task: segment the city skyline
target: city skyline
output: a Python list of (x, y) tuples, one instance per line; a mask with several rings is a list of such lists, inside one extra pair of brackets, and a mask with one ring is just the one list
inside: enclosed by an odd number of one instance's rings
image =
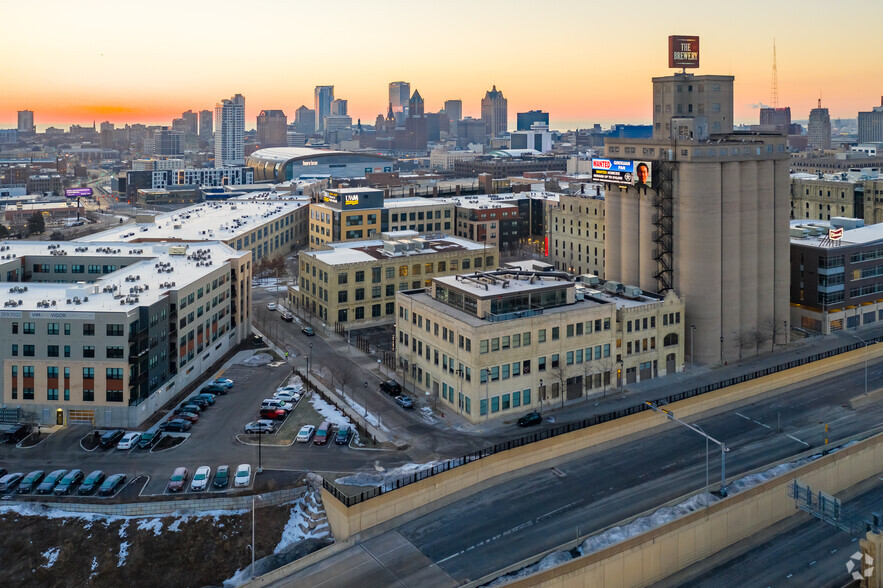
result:
[[(28, 45), (27, 59), (0, 62), (5, 91), (0, 98), (0, 128), (14, 128), (18, 109), (34, 110), (36, 127), (96, 122), (166, 124), (186, 109), (211, 109), (221, 97), (241, 93), (247, 97), (246, 128), (252, 128), (262, 109), (282, 109), (290, 118), (301, 104), (312, 106), (314, 86), (335, 85), (335, 94), (349, 99), (349, 115), (369, 125), (388, 109), (388, 83), (404, 79), (425, 98), (428, 112), (441, 109), (445, 100), (463, 99), (463, 116), (480, 117), (480, 99), (495, 84), (509, 99), (509, 127), (514, 127), (515, 113), (537, 108), (549, 112), (552, 128), (563, 130), (596, 123), (649, 123), (650, 77), (672, 74), (665, 61), (668, 34), (695, 34), (701, 37), (701, 67), (694, 73), (735, 75), (735, 123), (757, 122), (759, 106), (770, 104), (773, 40), (777, 49), (779, 106), (790, 106), (795, 120), (806, 119), (820, 96), (832, 119), (849, 118), (880, 103), (881, 89), (857, 81), (880, 78), (883, 68), (861, 58), (849, 60), (809, 33), (826, 5), (819, 1), (801, 3), (798, 13), (783, 6), (749, 0), (724, 20), (719, 3), (699, 3), (670, 11), (639, 0), (627, 14), (600, 14), (596, 7), (573, 1), (553, 2), (546, 14), (563, 22), (585, 22), (585, 34), (550, 25), (523, 37), (517, 32), (538, 22), (533, 4), (512, 1), (503, 14), (495, 7), (453, 2), (442, 12), (398, 2), (340, 4), (347, 19), (336, 24), (333, 40), (321, 27), (305, 25), (296, 29), (297, 35), (262, 35), (252, 42), (245, 27), (241, 50), (217, 59), (214, 47), (192, 31), (194, 21), (208, 31), (227, 25), (224, 7), (196, 2), (183, 5), (160, 1), (150, 12), (94, 0), (76, 5), (81, 11), (72, 14), (69, 4), (52, 1), (37, 21), (22, 4), (6, 4), (0, 10), (6, 22), (38, 23), (40, 28), (12, 27), (0, 44), (7, 56)], [(858, 0), (848, 0), (837, 6), (845, 13), (865, 15), (850, 22), (851, 55), (872, 54), (873, 25), (883, 14), (883, 7)], [(480, 38), (453, 36), (462, 18), (495, 23), (499, 31)], [(319, 3), (298, 4), (297, 22), (318, 23), (327, 13)], [(144, 46), (131, 41), (160, 33), (176, 42), (151, 45), (151, 60), (142, 60)], [(262, 10), (284, 15), (291, 5), (269, 0)], [(359, 39), (357, 48), (338, 39)]]

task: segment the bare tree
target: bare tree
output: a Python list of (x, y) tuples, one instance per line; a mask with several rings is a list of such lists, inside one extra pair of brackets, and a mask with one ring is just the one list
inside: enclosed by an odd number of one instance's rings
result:
[(787, 323), (784, 321), (780, 323), (780, 322), (772, 318), (768, 318), (764, 323), (765, 328), (765, 332), (769, 337), (771, 345), (771, 352), (773, 351), (777, 340), (781, 338), (783, 347), (787, 342), (787, 334), (786, 327)]
[(739, 350), (739, 361), (741, 361), (743, 357), (743, 350), (750, 345), (755, 345), (755, 338), (752, 332), (745, 331), (734, 331), (733, 334), (734, 338)]
[(559, 393), (561, 396), (561, 406), (563, 407), (565, 395), (566, 395), (566, 389), (567, 369), (563, 358), (561, 358), (557, 366), (550, 369), (552, 374), (559, 384)]
[(751, 334), (755, 343), (755, 351), (758, 352), (761, 345), (766, 342), (767, 338), (767, 334), (760, 330), (754, 330)]
[(345, 389), (347, 385), (352, 379), (352, 374), (349, 370), (345, 369), (341, 369), (338, 371), (337, 378), (339, 383), (341, 387), (341, 391), (343, 394), (345, 400), (346, 398), (346, 394)]

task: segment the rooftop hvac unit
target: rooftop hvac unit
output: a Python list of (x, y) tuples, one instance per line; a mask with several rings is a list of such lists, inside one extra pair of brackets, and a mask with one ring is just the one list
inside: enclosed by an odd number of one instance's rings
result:
[(790, 230), (790, 237), (795, 238), (805, 238), (808, 236), (808, 232), (806, 229), (799, 227), (792, 227)]
[(181, 229), (182, 225), (180, 224), (174, 224), (173, 227), (173, 229)]
[(630, 285), (626, 285), (623, 289), (623, 296), (634, 299), (640, 298), (643, 294), (642, 290), (638, 287)]
[(614, 294), (618, 294), (623, 292), (624, 288), (623, 284), (619, 282), (613, 281), (607, 281), (604, 286), (604, 290), (609, 293)]
[(580, 282), (584, 284), (595, 286), (599, 284), (600, 280), (598, 276), (594, 274), (582, 274), (580, 277)]
[(173, 246), (169, 248), (169, 255), (173, 255), (180, 256), (186, 255), (187, 247), (185, 246)]

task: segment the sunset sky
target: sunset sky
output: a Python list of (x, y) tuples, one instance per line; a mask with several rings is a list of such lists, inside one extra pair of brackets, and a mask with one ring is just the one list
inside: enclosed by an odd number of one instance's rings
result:
[(565, 129), (597, 123), (648, 123), (651, 117), (650, 77), (670, 74), (666, 58), (668, 34), (700, 35), (701, 65), (696, 74), (734, 74), (736, 122), (758, 122), (757, 106), (770, 104), (773, 40), (777, 48), (779, 106), (791, 106), (793, 119), (806, 119), (820, 96), (833, 117), (855, 118), (857, 112), (879, 105), (883, 91), (883, 63), (879, 48), (879, 29), (883, 16), (881, 0), (800, 1), (759, 0), (662, 2), (638, 0), (626, 3), (568, 0), (482, 2), (450, 0), (444, 2), (345, 0), (319, 2), (263, 0), (253, 2), (156, 0), (150, 3), (42, 0), (31, 2), (1, 0), (0, 128), (15, 127), (17, 110), (33, 109), (38, 127), (109, 121), (119, 125), (135, 122), (168, 124), (184, 110), (211, 109), (217, 101), (241, 92), (246, 98), (246, 128), (252, 128), (261, 109), (283, 109), (293, 122), (295, 109), (302, 104), (313, 107), (313, 87), (333, 83), (336, 97), (348, 99), (349, 115), (368, 123), (387, 108), (389, 81), (405, 80), (425, 98), (427, 111), (440, 110), (445, 99), (463, 99), (465, 115), (480, 116), (480, 100), (493, 83), (507, 98), (511, 128), (517, 112), (539, 108), (550, 112), (552, 128)]

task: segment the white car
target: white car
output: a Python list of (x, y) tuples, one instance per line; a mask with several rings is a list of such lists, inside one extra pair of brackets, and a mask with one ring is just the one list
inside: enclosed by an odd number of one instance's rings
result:
[(201, 491), (206, 489), (211, 476), (211, 468), (208, 466), (200, 466), (196, 471), (191, 482), (191, 491)]
[(271, 302), (267, 304), (267, 310), (270, 311), (275, 311), (277, 310), (277, 306), (276, 303)]
[(290, 412), (294, 408), (293, 404), (284, 401), (276, 397), (269, 399), (264, 399), (261, 405), (261, 409), (281, 409)]
[(296, 441), (299, 442), (308, 443), (312, 437), (315, 431), (315, 426), (311, 425), (304, 425), (300, 430), (296, 437)]
[(212, 384), (226, 387), (228, 390), (234, 386), (234, 381), (228, 378), (218, 378), (211, 383)]
[(240, 464), (236, 470), (234, 478), (234, 487), (249, 487), (251, 476), (251, 468), (249, 464)]
[(132, 449), (137, 444), (141, 434), (137, 432), (129, 432), (124, 435), (117, 445), (117, 449), (124, 450)]
[(273, 397), (286, 403), (293, 403), (299, 401), (301, 396), (299, 392), (283, 391), (285, 392), (278, 392), (274, 393)]

